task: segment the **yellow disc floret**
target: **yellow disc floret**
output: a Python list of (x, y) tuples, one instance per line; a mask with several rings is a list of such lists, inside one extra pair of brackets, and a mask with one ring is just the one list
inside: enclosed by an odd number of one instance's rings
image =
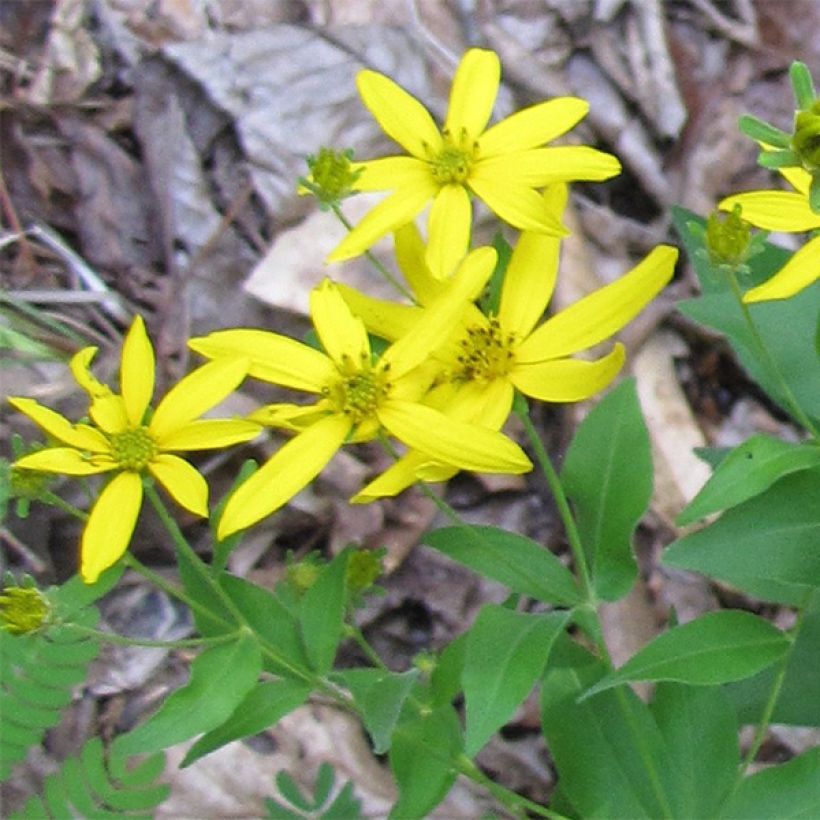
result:
[(110, 440), (112, 457), (122, 469), (137, 472), (142, 471), (157, 454), (157, 447), (146, 426), (135, 427), (112, 435)]
[(460, 341), (461, 352), (458, 357), (458, 367), (454, 375), (454, 380), (467, 382), (475, 380), (488, 382), (506, 376), (512, 368), (515, 360), (514, 354), (515, 334), (503, 331), (497, 318), (491, 316), (486, 325), (474, 325), (468, 328), (466, 335)]
[(330, 401), (334, 411), (344, 414), (350, 418), (354, 425), (358, 425), (366, 421), (375, 419), (377, 410), (380, 404), (388, 395), (391, 389), (391, 384), (388, 378), (389, 365), (375, 366), (365, 359), (357, 363), (345, 355), (343, 363), (338, 367), (340, 379), (324, 391)]
[(477, 146), (463, 130), (457, 143), (449, 132), (445, 129), (443, 133), (443, 147), (436, 153), (431, 155), (429, 162), (433, 177), (439, 184), (463, 184), (469, 179), (473, 164), (476, 158)]

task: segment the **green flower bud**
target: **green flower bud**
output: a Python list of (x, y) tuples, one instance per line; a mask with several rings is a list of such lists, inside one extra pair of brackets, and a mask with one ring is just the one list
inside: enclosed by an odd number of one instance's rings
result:
[(751, 242), (751, 226), (741, 218), (741, 206), (736, 204), (731, 213), (725, 214), (715, 210), (708, 216), (704, 239), (705, 246), (711, 263), (715, 266), (727, 266), (733, 268), (739, 267), (748, 259)]
[(311, 588), (316, 581), (322, 569), (322, 565), (310, 557), (301, 562), (290, 564), (287, 568), (287, 577), (288, 581), (296, 590), (299, 595), (301, 595)]
[(820, 97), (813, 102), (809, 109), (796, 112), (795, 117), (795, 129), (791, 144), (792, 149), (799, 159), (805, 170), (812, 174), (820, 174)]
[(307, 157), (309, 176), (299, 180), (302, 189), (313, 194), (324, 207), (336, 205), (343, 199), (355, 193), (354, 185), (362, 169), (354, 169), (351, 162), (354, 152), (349, 149), (343, 152), (339, 152), (331, 148), (322, 147), (317, 155), (311, 155)]
[(371, 587), (375, 581), (382, 573), (382, 567), (379, 555), (369, 550), (362, 550), (351, 553), (348, 559), (346, 571), (346, 580), (348, 588), (354, 594), (361, 592)]
[(14, 635), (21, 635), (32, 634), (49, 625), (51, 618), (52, 608), (50, 602), (35, 586), (7, 586), (0, 595), (0, 627)]

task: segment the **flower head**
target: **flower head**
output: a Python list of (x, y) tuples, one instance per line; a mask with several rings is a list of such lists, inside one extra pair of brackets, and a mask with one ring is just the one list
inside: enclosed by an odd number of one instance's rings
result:
[(536, 104), (488, 127), (500, 81), (500, 61), (494, 52), (471, 48), (464, 56), (455, 73), (451, 89), (448, 112), (441, 130), (426, 109), (414, 98), (386, 76), (370, 70), (360, 71), (356, 82), (363, 101), (387, 135), (403, 147), (409, 156), (394, 156), (361, 163), (362, 174), (355, 184), (359, 191), (394, 191), (370, 212), (329, 256), (329, 261), (340, 261), (359, 255), (387, 233), (413, 220), (429, 202), (427, 262), (437, 277), (448, 276), (467, 250), (472, 220), (471, 196), (479, 197), (501, 219), (519, 229), (543, 232), (559, 237), (567, 231), (544, 205), (536, 190), (556, 181), (608, 179), (621, 171), (616, 157), (585, 146), (543, 147), (572, 128), (586, 115), (589, 103), (579, 98), (563, 97)]
[(309, 175), (299, 179), (299, 192), (314, 194), (323, 210), (338, 206), (341, 200), (355, 193), (355, 183), (362, 170), (353, 167), (352, 160), (353, 153), (351, 149), (341, 152), (323, 146), (317, 155), (308, 155), (307, 160)]
[[(608, 386), (624, 364), (624, 347), (617, 342), (605, 356), (591, 361), (573, 357), (610, 337), (633, 319), (659, 292), (673, 276), (677, 249), (660, 245), (625, 276), (587, 296), (538, 325), (551, 297), (557, 276), (560, 239), (536, 232), (524, 232), (513, 252), (503, 282), (498, 313), (485, 315), (473, 304), (467, 306), (444, 345), (433, 352), (442, 369), (436, 386), (425, 400), (457, 420), (499, 430), (509, 415), (515, 392), (549, 402), (574, 402), (586, 399)], [(368, 501), (380, 495), (395, 494), (418, 479), (437, 481), (447, 479), (457, 471), (452, 465), (412, 450), (354, 497), (354, 501)], [(381, 333), (389, 333), (391, 326), (409, 327), (420, 309), (378, 301), (345, 293), (370, 326), (371, 317)], [(560, 212), (567, 194), (564, 185), (544, 193), (549, 208)]]
[[(760, 190), (733, 195), (722, 200), (718, 207), (723, 210), (731, 210), (737, 206), (741, 207), (744, 220), (764, 230), (788, 233), (801, 233), (820, 229), (820, 213), (813, 212), (809, 199), (812, 181), (809, 173), (800, 168), (780, 168), (780, 172), (793, 187), (794, 191), (770, 190)], [(815, 282), (820, 276), (820, 236), (815, 236), (794, 254), (787, 263), (766, 282), (747, 291), (742, 299), (747, 303), (788, 298)]]
[(443, 342), (468, 300), (475, 298), (492, 271), (497, 254), (490, 248), (480, 248), (466, 257), (449, 287), (430, 303), (410, 333), (394, 342), (378, 358), (374, 358), (363, 322), (352, 314), (335, 285), (327, 280), (311, 293), (311, 317), (324, 352), (275, 333), (244, 329), (217, 332), (190, 342), (191, 348), (210, 358), (233, 357), (240, 351), (250, 352), (250, 375), (276, 384), (314, 394), (317, 400), (313, 405), (272, 404), (256, 412), (251, 418), (269, 425), (293, 430), (299, 433), (230, 496), (217, 531), (220, 538), (245, 528), (279, 508), (318, 474), (345, 441), (367, 441), (385, 433), (433, 458), (461, 468), (490, 472), (525, 472), (532, 466), (519, 447), (500, 433), (453, 420), (421, 402), (436, 372), (427, 359), (431, 351)]
[(237, 358), (207, 364), (188, 375), (171, 389), (153, 411), (149, 413), (155, 378), (154, 352), (141, 317), (136, 316), (125, 338), (122, 348), (119, 395), (97, 380), (89, 369), (97, 348), (89, 347), (78, 352), (69, 363), (77, 383), (89, 394), (91, 424), (72, 424), (69, 420), (29, 398), (12, 398), (8, 401), (60, 444), (24, 456), (15, 463), (16, 468), (79, 476), (113, 473), (91, 510), (81, 542), (81, 574), (86, 583), (94, 583), (101, 572), (117, 561), (128, 547), (142, 502), (143, 493), (142, 476), (148, 474), (158, 481), (181, 506), (197, 515), (207, 516), (208, 489), (204, 479), (190, 464), (172, 452), (220, 448), (251, 439), (259, 433), (260, 425), (244, 420), (205, 420), (198, 417), (220, 402), (238, 386), (247, 373), (247, 361)]

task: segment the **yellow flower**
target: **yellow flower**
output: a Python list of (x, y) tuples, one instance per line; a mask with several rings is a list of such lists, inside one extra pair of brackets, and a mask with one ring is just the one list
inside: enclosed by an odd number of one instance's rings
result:
[(421, 403), (435, 372), (428, 364), (429, 351), (441, 344), (467, 301), (476, 297), (494, 268), (496, 254), (491, 248), (481, 248), (466, 256), (450, 286), (435, 299), (419, 318), (412, 332), (393, 343), (374, 361), (365, 326), (349, 309), (334, 284), (327, 280), (311, 293), (311, 317), (325, 353), (275, 333), (246, 329), (223, 331), (189, 342), (192, 349), (210, 358), (231, 357), (245, 351), (250, 358), (249, 375), (279, 385), (311, 393), (318, 397), (314, 405), (275, 404), (261, 409), (251, 417), (269, 425), (289, 428), (299, 433), (235, 491), (227, 503), (218, 530), (220, 538), (247, 527), (279, 508), (317, 475), (346, 441), (357, 442), (374, 439), (384, 432), (439, 461), (476, 471), (521, 473), (531, 469), (530, 461), (518, 446), (498, 432), (456, 421)]
[(120, 394), (116, 394), (90, 374), (89, 366), (97, 348), (88, 347), (75, 354), (70, 365), (76, 380), (89, 395), (91, 424), (76, 424), (29, 398), (10, 398), (11, 404), (62, 445), (49, 447), (18, 459), (15, 467), (78, 476), (108, 473), (117, 474), (106, 484), (89, 515), (81, 542), (81, 574), (86, 584), (95, 582), (100, 573), (116, 562), (127, 549), (143, 499), (142, 475), (147, 473), (157, 480), (182, 507), (197, 515), (207, 516), (208, 487), (204, 479), (191, 465), (171, 452), (220, 448), (251, 439), (261, 430), (258, 424), (243, 420), (211, 420), (198, 417), (220, 402), (240, 384), (247, 372), (248, 362), (237, 358), (208, 364), (192, 372), (171, 389), (152, 413), (148, 413), (156, 379), (154, 353), (141, 316), (135, 318), (125, 338), (121, 355)]
[[(820, 229), (820, 214), (813, 212), (808, 201), (812, 176), (800, 168), (783, 168), (779, 171), (794, 187), (795, 191), (759, 190), (730, 196), (718, 203), (721, 210), (731, 210), (737, 205), (741, 206), (742, 218), (754, 226), (770, 231), (789, 233), (799, 233)], [(743, 299), (746, 303), (788, 298), (815, 282), (820, 276), (820, 236), (816, 236), (795, 253), (785, 265), (767, 281), (745, 293)]]
[(428, 220), (427, 262), (436, 276), (448, 276), (467, 251), (472, 221), (471, 194), (484, 201), (497, 216), (517, 229), (543, 232), (558, 236), (568, 233), (533, 190), (558, 181), (607, 179), (618, 174), (621, 166), (615, 157), (586, 146), (543, 147), (546, 143), (570, 130), (587, 114), (588, 102), (575, 97), (560, 97), (531, 106), (487, 128), (500, 82), (500, 61), (494, 52), (471, 48), (464, 56), (453, 78), (447, 115), (441, 132), (424, 106), (386, 76), (369, 70), (360, 72), (356, 81), (363, 101), (387, 135), (397, 142), (410, 156), (393, 156), (357, 164), (362, 172), (356, 183), (357, 191), (394, 191), (386, 199), (369, 212), (329, 256), (329, 261), (341, 261), (361, 254), (385, 234), (413, 220), (432, 199)]
[[(607, 339), (635, 317), (666, 285), (673, 275), (677, 249), (660, 245), (622, 278), (581, 299), (536, 327), (551, 297), (557, 275), (559, 239), (535, 232), (524, 232), (514, 250), (504, 280), (498, 314), (486, 316), (470, 304), (446, 344), (434, 353), (444, 369), (445, 380), (427, 399), (457, 419), (499, 430), (510, 413), (515, 392), (548, 402), (574, 402), (584, 400), (605, 388), (616, 376), (624, 361), (624, 347), (617, 342), (607, 355), (592, 362), (570, 357)], [(442, 481), (457, 472), (449, 465), (411, 451), (354, 497), (353, 501), (368, 501), (380, 495), (394, 495), (418, 479)], [(373, 331), (390, 335), (390, 326), (409, 327), (420, 309), (352, 296), (345, 294)], [(555, 211), (567, 194), (563, 187), (545, 194), (548, 206)]]

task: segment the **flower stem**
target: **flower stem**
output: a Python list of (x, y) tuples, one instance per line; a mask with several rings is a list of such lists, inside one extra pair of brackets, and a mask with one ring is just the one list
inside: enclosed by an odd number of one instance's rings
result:
[(734, 269), (727, 276), (733, 293), (741, 309), (744, 319), (760, 355), (781, 391), (784, 399), (792, 415), (812, 436), (816, 441), (820, 441), (820, 433), (808, 415), (800, 405), (791, 389), (785, 380), (777, 364), (766, 345), (752, 317), (749, 307), (743, 300), (743, 295)]
[(84, 522), (88, 520), (89, 514), (80, 509), (51, 491), (47, 491), (42, 494), (42, 501), (58, 508), (72, 516)]
[[(370, 250), (365, 250), (363, 254), (387, 282), (399, 293), (408, 299), (415, 305), (417, 302), (413, 295), (375, 256)], [(353, 226), (342, 211), (338, 203), (333, 203), (331, 207), (335, 215), (348, 231), (353, 231)]]
[(784, 683), (789, 662), (793, 653), (797, 639), (802, 627), (809, 600), (814, 592), (808, 594), (803, 606), (798, 611), (796, 621), (791, 633), (792, 642), (781, 661), (759, 723), (755, 731), (755, 735), (739, 769), (732, 792), (736, 790), (742, 781), (748, 768), (754, 761), (764, 741), (778, 700)]
[(131, 638), (87, 627), (73, 623), (68, 625), (72, 631), (95, 638), (108, 643), (124, 646), (152, 648), (177, 649), (190, 647), (211, 646), (235, 640), (241, 633), (240, 629), (232, 633), (227, 633), (207, 638), (196, 638), (173, 641), (163, 641), (140, 638)]

